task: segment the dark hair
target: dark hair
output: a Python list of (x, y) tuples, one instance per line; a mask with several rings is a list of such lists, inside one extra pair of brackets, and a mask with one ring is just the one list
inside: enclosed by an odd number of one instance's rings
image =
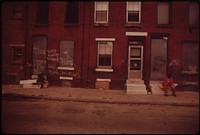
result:
[(167, 73), (167, 77), (170, 78), (172, 77), (172, 74), (169, 70)]

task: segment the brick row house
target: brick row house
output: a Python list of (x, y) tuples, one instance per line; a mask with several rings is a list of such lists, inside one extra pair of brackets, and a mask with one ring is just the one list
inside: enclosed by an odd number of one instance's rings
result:
[(1, 6), (2, 14), (2, 42), (1, 46), (2, 54), (2, 83), (19, 83), (19, 80), (30, 79), (32, 75), (44, 72), (48, 80), (50, 85), (77, 87), (98, 88), (102, 87), (110, 89), (120, 89), (124, 90), (129, 83), (136, 83), (146, 85), (156, 82), (161, 81), (166, 73), (169, 69), (173, 71), (173, 77), (176, 83), (178, 83), (181, 89), (198, 84), (199, 84), (199, 3), (193, 2), (149, 2), (145, 1), (137, 2), (136, 1), (110, 2), (103, 1), (99, 2), (57, 2), (52, 1), (50, 2), (3, 2)]

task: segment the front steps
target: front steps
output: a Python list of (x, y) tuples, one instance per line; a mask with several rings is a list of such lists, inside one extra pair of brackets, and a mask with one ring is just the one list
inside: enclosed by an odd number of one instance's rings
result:
[[(126, 90), (128, 95), (141, 94), (147, 94), (146, 87), (143, 80), (140, 80), (130, 79), (126, 81)], [(152, 89), (152, 94), (160, 94), (158, 95), (165, 93), (162, 91), (164, 90), (159, 87), (159, 84), (161, 84), (161, 81), (150, 81), (151, 91)]]
[(146, 87), (143, 80), (140, 80), (130, 79), (126, 81), (126, 84), (127, 90), (126, 90), (128, 95), (137, 94), (147, 94)]

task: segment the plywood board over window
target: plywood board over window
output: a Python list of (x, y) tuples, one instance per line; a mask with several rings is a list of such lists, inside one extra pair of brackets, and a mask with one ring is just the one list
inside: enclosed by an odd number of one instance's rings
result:
[(60, 42), (60, 55), (59, 66), (62, 67), (73, 67), (74, 65), (74, 41), (69, 41), (63, 40), (61, 41)]
[(183, 63), (182, 68), (184, 72), (188, 72), (190, 74), (194, 74), (198, 72), (199, 72), (199, 45), (198, 43), (194, 43), (190, 42), (192, 43), (183, 43)]
[(43, 35), (36, 35), (32, 37), (33, 43), (33, 74), (37, 74), (41, 72), (44, 72), (42, 73), (46, 74), (46, 51), (47, 37)]

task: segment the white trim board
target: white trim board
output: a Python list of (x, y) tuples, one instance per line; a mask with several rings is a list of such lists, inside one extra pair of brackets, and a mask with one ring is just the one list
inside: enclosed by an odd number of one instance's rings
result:
[(149, 34), (146, 32), (126, 32), (126, 34), (125, 32), (126, 36), (147, 36)]

